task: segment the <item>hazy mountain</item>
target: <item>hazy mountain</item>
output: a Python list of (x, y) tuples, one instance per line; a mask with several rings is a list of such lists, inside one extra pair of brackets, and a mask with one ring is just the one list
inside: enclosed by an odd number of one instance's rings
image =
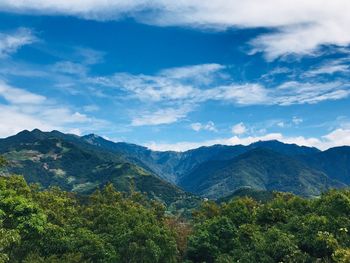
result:
[(269, 141), (260, 141), (253, 143), (248, 146), (246, 146), (250, 149), (260, 148), (269, 149), (274, 151), (280, 153), (291, 156), (304, 155), (308, 155), (317, 153), (322, 152), (318, 149), (313, 147), (300, 146), (295, 144), (288, 144), (275, 140), (271, 140)]
[(81, 137), (82, 139), (89, 143), (117, 153), (123, 154), (128, 160), (141, 166), (147, 170), (153, 171), (161, 177), (169, 181), (177, 183), (184, 176), (189, 173), (195, 168), (202, 163), (211, 160), (228, 160), (256, 148), (264, 148), (274, 150), (274, 151), (293, 156), (298, 155), (316, 153), (321, 152), (317, 149), (293, 144), (285, 144), (278, 141), (259, 141), (248, 146), (238, 145), (233, 146), (221, 145), (215, 145), (208, 147), (202, 147), (184, 152), (164, 151), (165, 152), (154, 151), (142, 146), (121, 142), (115, 143), (93, 134)]
[(350, 146), (344, 146), (342, 147), (337, 147), (329, 149), (325, 151), (310, 155), (304, 155), (299, 157), (299, 159), (309, 166), (324, 172), (331, 178), (335, 179), (350, 185)]
[(281, 154), (268, 149), (257, 148), (243, 154), (231, 160), (217, 161), (210, 161), (203, 163), (192, 172), (182, 179), (179, 183), (184, 189), (202, 196), (212, 198), (219, 198), (230, 194), (242, 187), (249, 187), (254, 189), (271, 191), (272, 190), (290, 192), (304, 196), (317, 196), (323, 191), (333, 187), (341, 187), (346, 185), (329, 178), (325, 173), (315, 170), (307, 166), (303, 163), (286, 155)]
[(115, 143), (107, 140), (99, 136), (92, 134), (84, 136), (81, 139), (91, 144), (99, 147), (111, 152), (121, 154), (129, 161), (140, 166), (149, 171), (156, 173), (160, 177), (167, 180), (167, 181), (174, 182), (176, 181), (176, 177), (174, 169), (178, 163), (182, 153), (172, 152), (162, 152), (152, 151), (145, 147), (133, 144), (121, 142)]

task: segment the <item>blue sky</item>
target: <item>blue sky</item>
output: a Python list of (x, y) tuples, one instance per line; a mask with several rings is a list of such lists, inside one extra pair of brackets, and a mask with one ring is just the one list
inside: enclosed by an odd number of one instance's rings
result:
[(277, 139), (285, 142), (318, 147), (322, 149), (340, 145), (350, 145), (350, 17), (350, 3), (345, 0), (325, 1), (321, 0), (299, 1), (274, 0), (220, 1), (133, 1), (113, 0), (95, 1), (5, 0), (0, 2), (0, 122), (0, 138), (12, 135), (24, 129), (58, 130), (78, 134), (95, 133), (115, 141), (125, 141), (144, 145), (157, 150), (183, 150), (211, 144), (247, 144), (259, 140)]

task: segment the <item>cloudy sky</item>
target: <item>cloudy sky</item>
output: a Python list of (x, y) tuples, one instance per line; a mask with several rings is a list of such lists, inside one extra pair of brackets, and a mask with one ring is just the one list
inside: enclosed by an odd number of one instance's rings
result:
[(247, 144), (259, 140), (277, 139), (285, 142), (318, 147), (324, 149), (339, 145), (350, 145), (350, 0), (244, 0), (188, 0), (184, 1), (146, 0), (0, 0), (0, 138), (12, 135), (24, 129), (58, 130), (76, 134), (95, 133), (115, 141), (126, 141), (144, 145), (157, 150), (185, 150), (203, 145), (222, 144)]

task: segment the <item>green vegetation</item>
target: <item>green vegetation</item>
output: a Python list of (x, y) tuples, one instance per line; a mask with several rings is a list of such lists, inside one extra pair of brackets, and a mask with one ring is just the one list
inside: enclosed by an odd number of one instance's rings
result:
[(331, 188), (340, 188), (346, 185), (330, 178), (324, 173), (310, 168), (303, 163), (286, 155), (281, 154), (268, 149), (257, 148), (240, 155), (233, 159), (228, 160), (212, 161), (205, 162), (200, 165), (178, 183), (186, 190), (205, 197), (216, 199), (224, 197), (243, 187), (249, 187), (255, 189), (269, 191), (274, 191), (291, 192), (300, 196), (311, 197), (319, 196), (324, 191)]
[(211, 202), (204, 203), (201, 209), (196, 213), (193, 233), (189, 238), (187, 252), (188, 259), (194, 262), (244, 262), (249, 263), (260, 262), (350, 262), (350, 237), (348, 232), (350, 228), (350, 190), (333, 190), (323, 194), (319, 199), (305, 199), (289, 194), (276, 193), (273, 199), (263, 204), (249, 198), (238, 198), (221, 205)]
[(220, 203), (227, 202), (235, 198), (248, 197), (249, 197), (257, 201), (264, 203), (273, 199), (274, 197), (274, 193), (273, 191), (269, 191), (259, 190), (248, 187), (242, 187), (237, 190), (230, 195), (216, 200), (216, 202), (220, 204)]
[(80, 199), (74, 194), (62, 191), (54, 187), (44, 191), (39, 191), (36, 185), (28, 186), (21, 176), (0, 177), (0, 262), (154, 262), (177, 262), (179, 254), (176, 241), (176, 234), (166, 224), (164, 213), (165, 209), (160, 203), (148, 201), (141, 194), (135, 193), (129, 196), (124, 196), (120, 193), (115, 191), (112, 185), (107, 185), (103, 190), (95, 192), (87, 198)]
[[(207, 147), (181, 154), (172, 152), (164, 153), (147, 151), (141, 154), (157, 155), (157, 163), (172, 169), (189, 170), (177, 182), (193, 192), (200, 193), (204, 197), (221, 197), (214, 202), (201, 200), (159, 177), (144, 163), (139, 160), (132, 162), (131, 154), (125, 157), (112, 147), (125, 147), (111, 142), (112, 151), (101, 148), (102, 141), (87, 142), (76, 136), (62, 134), (58, 132), (44, 133), (36, 130), (31, 132), (26, 131), (14, 136), (0, 141), (0, 157), (0, 262), (49, 263), (63, 262), (74, 263), (92, 262), (159, 263), (177, 262), (212, 263), (271, 263), (275, 262), (296, 263), (333, 262), (350, 263), (350, 190), (329, 190), (329, 188), (346, 186), (331, 178), (348, 178), (348, 149), (319, 152), (314, 149), (285, 146), (280, 143), (269, 143), (267, 149), (255, 148), (246, 151), (243, 146), (228, 148), (223, 146)], [(327, 177), (332, 163), (342, 168), (339, 176)], [(319, 170), (306, 165), (305, 153), (316, 164), (323, 165)], [(145, 151), (137, 146), (129, 146), (131, 152)], [(185, 158), (175, 166), (172, 158)], [(283, 154), (272, 151), (271, 147), (278, 148)], [(275, 192), (275, 190), (294, 192), (294, 194)], [(237, 157), (229, 158), (234, 153)]]
[(174, 211), (180, 206), (185, 210), (189, 206), (193, 209), (193, 204), (199, 201), (193, 195), (198, 195), (203, 198), (216, 199), (224, 198), (243, 188), (250, 188), (256, 190), (289, 192), (306, 197), (316, 197), (329, 189), (350, 186), (350, 147), (336, 147), (323, 152), (317, 149), (273, 141), (258, 142), (247, 146), (240, 145), (232, 146), (216, 145), (208, 147), (202, 147), (184, 152), (158, 152), (133, 144), (112, 142), (95, 135), (78, 136), (61, 133), (57, 131), (45, 132), (38, 130), (23, 131), (13, 136), (0, 140), (0, 154), (4, 155), (9, 162), (7, 169), (0, 170), (0, 174), (19, 174), (24, 176), (28, 183), (39, 183), (45, 188), (52, 186), (58, 186), (65, 191), (73, 191), (80, 194), (90, 194), (97, 189), (102, 187), (108, 182), (112, 182), (118, 191), (127, 192), (132, 188), (145, 194), (149, 197), (163, 202)]
[(141, 192), (149, 198), (157, 200), (165, 204), (173, 214), (178, 212), (188, 214), (190, 209), (198, 205), (200, 199), (190, 194), (185, 192), (176, 186), (160, 178), (151, 172), (124, 159), (122, 155), (104, 150), (99, 147), (86, 142), (77, 136), (60, 133), (56, 131), (47, 133), (35, 130), (31, 132), (24, 131), (12, 137), (0, 140), (0, 152), (9, 161), (6, 169), (0, 169), (0, 174), (16, 174), (23, 175), (25, 179), (28, 183), (38, 183), (44, 188), (55, 186), (59, 187), (63, 190), (80, 194), (92, 194), (96, 189), (103, 188), (107, 183), (111, 182), (118, 191), (128, 193), (135, 191)]
[(304, 199), (290, 194), (274, 193), (272, 200), (261, 203), (249, 197), (237, 197), (220, 205), (210, 201), (204, 202), (190, 221), (166, 215), (164, 206), (160, 203), (148, 199), (137, 191), (127, 195), (116, 191), (111, 183), (87, 196), (82, 196), (53, 187), (43, 191), (36, 184), (28, 186), (23, 177), (18, 176), (0, 177), (0, 262), (116, 262), (141, 263), (171, 262), (245, 262), (250, 263), (259, 262), (350, 262), (350, 190), (331, 190), (317, 199)]

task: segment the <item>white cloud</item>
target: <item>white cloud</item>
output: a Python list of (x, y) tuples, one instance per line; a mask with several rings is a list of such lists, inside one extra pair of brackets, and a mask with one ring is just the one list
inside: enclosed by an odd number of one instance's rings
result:
[(89, 48), (79, 47), (77, 48), (75, 48), (75, 55), (81, 64), (86, 65), (92, 65), (102, 63), (104, 60), (105, 52)]
[(323, 137), (325, 141), (326, 145), (326, 147), (341, 146), (346, 145), (350, 145), (350, 129), (347, 129), (339, 128), (324, 136)]
[(303, 74), (307, 77), (312, 77), (320, 75), (326, 75), (324, 74), (331, 75), (337, 73), (346, 73), (350, 72), (350, 68), (348, 64), (350, 59), (346, 58), (344, 58), (336, 60), (327, 62), (322, 65), (307, 71)]
[(66, 74), (75, 75), (79, 75), (83, 76), (86, 75), (87, 71), (88, 70), (86, 66), (78, 63), (74, 63), (70, 61), (62, 61), (55, 63), (52, 67), (52, 71), (55, 72)]
[(303, 119), (295, 116), (293, 116), (292, 121), (295, 125), (298, 125), (302, 123), (303, 121)]
[(158, 110), (154, 112), (146, 112), (134, 118), (133, 119), (131, 125), (134, 126), (151, 126), (164, 124), (168, 124), (176, 122), (179, 120), (184, 118), (190, 110), (186, 107), (182, 107), (184, 108), (166, 108)]
[(288, 54), (308, 54), (313, 53), (322, 45), (329, 45), (347, 46), (350, 42), (350, 36), (348, 32), (350, 25), (350, 18), (348, 14), (350, 9), (350, 2), (346, 0), (296, 0), (292, 3), (288, 0), (244, 0), (233, 0), (229, 1), (221, 0), (212, 1), (208, 0), (171, 1), (157, 0), (150, 1), (146, 0), (77, 0), (73, 1), (69, 0), (54, 1), (48, 0), (1, 0), (0, 5), (0, 11), (20, 13), (60, 15), (69, 15), (98, 20), (117, 20), (125, 16), (132, 17), (141, 22), (161, 26), (177, 25), (198, 28), (210, 28), (218, 30), (224, 30), (231, 27), (242, 28), (274, 28), (275, 32), (263, 34), (252, 42), (255, 52), (264, 52), (267, 59), (273, 59)]
[(95, 112), (100, 110), (99, 106), (93, 104), (91, 105), (87, 105), (83, 107), (83, 110), (86, 112)]
[(345, 98), (350, 95), (350, 85), (339, 81), (327, 82), (305, 82), (291, 81), (283, 83), (275, 87), (266, 88), (263, 84), (255, 83), (248, 83), (238, 84), (233, 82), (227, 76), (224, 71), (225, 67), (217, 64), (204, 64), (202, 65), (187, 66), (180, 68), (173, 68), (164, 70), (155, 75), (135, 75), (124, 73), (119, 73), (112, 76), (90, 78), (88, 82), (102, 86), (111, 87), (125, 91), (130, 95), (142, 101), (167, 102), (174, 102), (199, 103), (211, 100), (230, 102), (239, 105), (275, 105), (311, 104), (320, 102), (326, 100), (335, 100)]
[(160, 71), (159, 75), (165, 77), (166, 79), (181, 80), (185, 80), (193, 82), (203, 85), (207, 84), (207, 85), (212, 83), (217, 75), (221, 78), (228, 77), (222, 73), (222, 70), (225, 69), (225, 66), (218, 64), (213, 63), (211, 64), (204, 64), (189, 66), (179, 67), (167, 69)]
[(338, 19), (334, 19), (330, 21), (313, 21), (307, 24), (292, 25), (279, 29), (278, 32), (262, 35), (250, 42), (253, 47), (252, 54), (259, 52), (264, 52), (266, 59), (270, 61), (282, 56), (294, 54), (301, 55), (313, 55), (317, 54), (318, 48), (322, 45), (329, 45), (331, 44), (341, 46), (346, 46), (350, 44), (350, 38), (346, 33), (346, 27), (350, 24), (350, 19), (346, 18), (346, 22), (344, 18)]
[(0, 82), (0, 95), (7, 103), (0, 103), (0, 118), (1, 122), (0, 129), (0, 137), (7, 137), (25, 129), (31, 130), (37, 128), (47, 131), (55, 129), (65, 132), (88, 130), (99, 129), (106, 126), (108, 124), (106, 121), (93, 118), (73, 110), (65, 105), (60, 105), (43, 96), (15, 87), (13, 87), (3, 82)]
[(263, 86), (259, 84), (251, 83), (241, 84), (239, 85), (234, 83), (226, 86), (220, 86), (209, 89), (203, 92), (201, 98), (203, 101), (208, 100), (214, 100), (225, 101), (233, 103), (240, 105), (259, 105), (269, 104), (273, 101), (269, 100), (270, 91)]
[(282, 121), (280, 122), (279, 123), (278, 121), (277, 126), (281, 128), (285, 127), (285, 123)]
[(2, 58), (6, 57), (11, 54), (14, 53), (23, 46), (26, 45), (30, 44), (36, 41), (37, 39), (30, 29), (24, 28), (20, 28), (15, 31), (11, 33), (0, 33), (0, 58)]
[(199, 131), (202, 129), (202, 124), (200, 123), (193, 123), (189, 126), (191, 126), (191, 129), (198, 132)]
[(46, 98), (43, 96), (31, 93), (25, 90), (12, 87), (8, 85), (0, 80), (0, 96), (2, 97), (10, 103), (15, 104), (41, 104), (45, 102)]
[[(267, 87), (260, 83), (236, 83), (226, 75), (224, 66), (217, 64), (204, 64), (163, 70), (154, 75), (143, 75), (145, 74), (134, 75), (126, 73), (118, 73), (111, 76), (88, 78), (87, 83), (98, 86), (102, 90), (107, 87), (109, 92), (111, 88), (125, 93), (123, 97), (128, 99), (133, 98), (139, 100), (147, 105), (157, 102), (157, 108), (174, 108), (174, 105), (193, 105), (195, 106), (208, 101), (219, 101), (225, 103), (231, 103), (239, 106), (258, 105), (276, 105), (285, 106), (297, 104), (313, 104), (328, 100), (336, 100), (345, 98), (350, 95), (350, 85), (344, 81), (319, 82), (311, 81), (307, 82), (289, 81), (278, 85)], [(181, 114), (173, 112), (169, 116), (159, 117), (165, 110), (158, 109), (155, 113), (153, 108), (153, 113), (146, 112), (144, 116), (137, 116), (132, 123), (133, 126), (147, 125), (146, 119), (153, 125), (171, 123), (183, 119), (185, 115), (193, 110), (187, 106), (186, 111), (181, 111)], [(198, 125), (194, 128), (198, 129)]]
[(215, 122), (209, 121), (208, 122), (203, 124), (201, 123), (193, 123), (190, 125), (191, 129), (197, 132), (201, 130), (205, 130), (209, 131), (216, 132), (217, 130), (214, 123)]
[(303, 104), (314, 104), (322, 101), (329, 100), (336, 100), (348, 97), (350, 94), (350, 85), (345, 83), (339, 82), (338, 81), (325, 83), (319, 83), (307, 82), (303, 83), (294, 81), (290, 81), (282, 84), (275, 89), (271, 91), (271, 100), (272, 104), (282, 105)]
[(220, 71), (225, 67), (218, 64), (203, 64), (201, 65), (187, 66), (179, 68), (173, 68), (164, 70), (155, 75), (134, 75), (126, 73), (118, 73), (108, 77), (103, 77), (91, 78), (90, 82), (98, 85), (110, 87), (118, 88), (131, 93), (137, 98), (148, 101), (176, 100), (187, 99), (198, 97), (201, 92), (202, 91), (196, 87), (210, 84), (217, 78), (225, 75)]
[(176, 151), (184, 151), (197, 148), (203, 146), (210, 146), (218, 144), (227, 145), (248, 145), (255, 142), (259, 141), (278, 140), (282, 142), (287, 143), (296, 144), (302, 146), (315, 147), (324, 150), (333, 147), (346, 145), (350, 145), (350, 129), (345, 129), (339, 128), (320, 138), (298, 136), (294, 137), (285, 136), (280, 133), (271, 133), (260, 136), (253, 136), (241, 137), (235, 136), (228, 138), (220, 138), (206, 141), (196, 142), (188, 142), (166, 143), (158, 143), (154, 142), (146, 143), (145, 146), (153, 150), (163, 151), (167, 151), (171, 150)]
[(247, 129), (243, 122), (241, 122), (237, 124), (232, 127), (232, 133), (237, 135), (241, 135), (247, 132)]

